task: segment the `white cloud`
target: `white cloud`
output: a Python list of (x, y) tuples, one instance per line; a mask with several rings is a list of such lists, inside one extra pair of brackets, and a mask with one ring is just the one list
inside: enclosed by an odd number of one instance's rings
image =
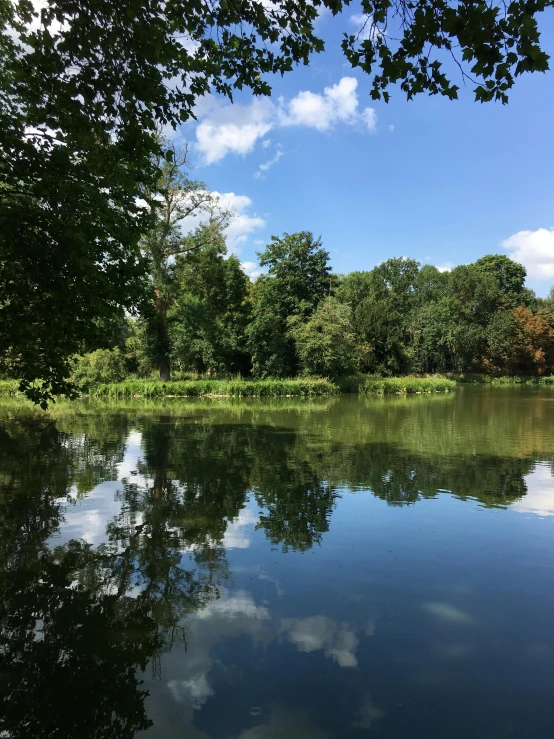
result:
[(530, 278), (543, 279), (554, 279), (554, 228), (540, 228), (534, 231), (528, 230), (518, 232), (502, 242), (502, 246), (510, 252), (510, 258), (521, 264), (527, 269), (527, 273)]
[(279, 160), (283, 155), (283, 150), (281, 146), (277, 146), (275, 155), (272, 158), (261, 164), (260, 164), (258, 169), (253, 176), (257, 179), (263, 179), (265, 175), (263, 174), (266, 172), (279, 161)]
[(454, 266), (452, 261), (448, 261), (444, 263), (436, 266), (439, 272), (449, 272), (453, 269), (453, 265)]
[(235, 251), (239, 245), (247, 241), (249, 235), (259, 229), (265, 227), (266, 223), (264, 219), (250, 212), (252, 205), (252, 201), (249, 197), (232, 193), (216, 194), (220, 199), (223, 208), (232, 211), (233, 215), (231, 217), (229, 225), (225, 230), (227, 245), (231, 251)]
[[(248, 240), (249, 235), (266, 225), (265, 219), (252, 212), (253, 201), (247, 196), (234, 193), (220, 193), (216, 191), (211, 193), (218, 204), (219, 210), (230, 212), (229, 224), (224, 232), (226, 237), (227, 246), (230, 252), (237, 252), (240, 245)], [(184, 235), (189, 233), (210, 219), (210, 211), (204, 210), (193, 214), (182, 221), (181, 226)]]
[(250, 105), (226, 104), (218, 102), (206, 118), (199, 123), (196, 128), (196, 147), (202, 154), (206, 164), (217, 162), (231, 152), (244, 155), (252, 151), (257, 140), (262, 137), (272, 129), (275, 115), (275, 107), (271, 101), (264, 99), (254, 99)]
[(262, 148), (267, 149), (271, 144), (271, 140), (269, 139), (264, 139), (262, 142)]
[(234, 520), (228, 522), (223, 541), (223, 543), (226, 549), (240, 548), (241, 549), (250, 547), (251, 542), (251, 533), (255, 524), (259, 521), (259, 516), (251, 508), (244, 508)]
[(253, 281), (257, 279), (262, 273), (262, 271), (259, 266), (259, 265), (253, 262), (247, 261), (242, 263), (241, 262), (241, 267), (247, 276)]
[(204, 608), (197, 612), (196, 618), (201, 619), (207, 619), (219, 616), (229, 619), (244, 618), (259, 620), (269, 619), (269, 610), (264, 606), (257, 606), (251, 595), (247, 591), (239, 590), (235, 595), (231, 596), (224, 594), (219, 600), (215, 600), (210, 603)]
[(325, 655), (331, 658), (342, 667), (357, 667), (356, 650), (358, 646), (358, 639), (353, 631), (344, 624), (338, 625), (330, 618), (319, 615), (302, 619), (284, 619), (282, 623), (282, 630), (291, 642), (296, 645), (300, 652), (309, 652), (323, 650)]
[(350, 21), (358, 30), (358, 38), (362, 40), (366, 40), (380, 36), (382, 32), (376, 27), (374, 25), (372, 16), (364, 14), (354, 14), (350, 17)]
[(375, 109), (370, 107), (360, 109), (357, 91), (358, 83), (354, 77), (342, 77), (337, 84), (325, 88), (320, 94), (305, 89), (289, 100), (281, 98), (276, 106), (271, 100), (255, 98), (249, 105), (230, 104), (213, 97), (203, 101), (194, 111), (199, 121), (196, 127), (196, 148), (200, 153), (205, 164), (218, 162), (230, 153), (245, 155), (253, 150), (258, 140), (262, 140), (262, 148), (270, 146), (270, 139), (265, 138), (268, 132), (281, 127), (304, 126), (325, 132), (340, 123), (371, 132), (376, 130), (377, 115)]
[(367, 127), (369, 132), (376, 132), (377, 126), (377, 114), (374, 108), (366, 107), (360, 114), (361, 118)]
[(281, 125), (289, 126), (296, 125), (301, 125), (315, 128), (321, 131), (328, 130), (340, 121), (352, 125), (361, 125), (374, 132), (376, 123), (376, 111), (371, 108), (366, 108), (360, 111), (357, 90), (358, 83), (356, 79), (351, 77), (344, 77), (335, 85), (324, 88), (323, 94), (317, 94), (310, 91), (303, 91), (287, 103), (281, 98), (279, 111)]

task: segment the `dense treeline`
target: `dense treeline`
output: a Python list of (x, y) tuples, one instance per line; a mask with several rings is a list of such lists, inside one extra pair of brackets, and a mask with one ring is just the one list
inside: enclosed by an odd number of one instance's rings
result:
[[(392, 258), (370, 270), (341, 275), (333, 274), (322, 241), (306, 231), (273, 237), (258, 257), (264, 272), (253, 284), (244, 273), (236, 256), (228, 253), (225, 236), (232, 214), (224, 210), (220, 197), (189, 177), (187, 153), (161, 140), (168, 153), (153, 163), (160, 175), (150, 189), (144, 189), (141, 203), (143, 230), (139, 245), (148, 278), (141, 288), (142, 298), (135, 313), (95, 319), (94, 341), (84, 340), (73, 363), (72, 384), (82, 390), (101, 383), (111, 383), (133, 378), (186, 379), (201, 376), (221, 378), (239, 376), (260, 379), (306, 376), (334, 379), (363, 374), (395, 375), (445, 372), (540, 376), (554, 373), (554, 287), (549, 299), (538, 299), (525, 285), (525, 268), (502, 255), (490, 255), (446, 273), (408, 258)], [(22, 355), (9, 350), (0, 361), (0, 375), (26, 382)], [(46, 391), (36, 382), (30, 393), (40, 400)], [(67, 392), (67, 387), (60, 385), (58, 392)]]
[(499, 375), (544, 375), (554, 372), (554, 291), (548, 299), (539, 299), (525, 285), (526, 269), (503, 255), (490, 255), (446, 273), (406, 258), (392, 258), (370, 270), (338, 275), (331, 273), (328, 253), (308, 231), (273, 238), (259, 257), (267, 272), (251, 284), (234, 255), (228, 256), (222, 231), (223, 225), (210, 222), (188, 237), (188, 251), (175, 257), (165, 274), (163, 315), (155, 308), (161, 292), (156, 287), (152, 313), (127, 321), (115, 338), (113, 350), (101, 350), (80, 358), (73, 377), (78, 385), (121, 380), (128, 376), (168, 378), (202, 374), (225, 376), (237, 374), (259, 378), (306, 376), (342, 377), (361, 373), (398, 374), (448, 372)]

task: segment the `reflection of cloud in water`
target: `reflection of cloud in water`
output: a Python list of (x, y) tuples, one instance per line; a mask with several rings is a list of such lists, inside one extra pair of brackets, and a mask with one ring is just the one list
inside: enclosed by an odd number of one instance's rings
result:
[(170, 680), (167, 684), (175, 701), (181, 704), (187, 697), (190, 701), (195, 709), (200, 709), (209, 697), (213, 696), (214, 692), (208, 682), (206, 675), (202, 674), (197, 677), (186, 680)]
[[(106, 530), (107, 523), (122, 513), (122, 504), (116, 495), (121, 488), (121, 482), (115, 481), (104, 481), (96, 486), (83, 497), (79, 498), (77, 489), (73, 487), (68, 497), (74, 501), (72, 505), (66, 505), (68, 499), (62, 498), (56, 500), (64, 506), (64, 520), (59, 533), (56, 537), (56, 545), (62, 545), (73, 539), (81, 539), (94, 546), (108, 542), (108, 536)], [(143, 459), (142, 445), (142, 433), (132, 430), (127, 437), (123, 460), (117, 465), (118, 479), (120, 481), (126, 478), (144, 487), (148, 487), (148, 481), (140, 475), (131, 476), (131, 472), (136, 472), (139, 460)], [(134, 520), (135, 525), (141, 522)]]
[(143, 459), (142, 442), (142, 433), (137, 431), (131, 431), (128, 435), (125, 444), (125, 451), (123, 460), (118, 465), (118, 471), (119, 479), (127, 478), (137, 471), (138, 462)]
[(366, 626), (366, 630), (365, 632), (367, 636), (372, 636), (375, 634), (376, 626), (375, 620), (372, 619), (367, 622)]
[(224, 593), (220, 599), (212, 601), (207, 606), (196, 613), (196, 618), (201, 619), (207, 619), (219, 616), (227, 619), (244, 618), (255, 619), (259, 620), (264, 619), (269, 619), (269, 610), (264, 606), (258, 606), (250, 594), (244, 590), (240, 590), (235, 594), (230, 596)]
[(357, 659), (355, 654), (358, 644), (358, 639), (352, 630), (345, 624), (337, 625), (332, 619), (322, 616), (315, 616), (302, 619), (282, 619), (281, 632), (287, 635), (288, 639), (302, 652), (310, 652), (323, 650), (326, 656), (330, 657), (342, 667), (357, 667)]
[[(107, 542), (106, 523), (121, 513), (122, 507), (121, 501), (115, 500), (115, 495), (120, 486), (118, 482), (108, 481), (98, 485), (83, 498), (76, 499), (75, 503), (64, 507), (64, 521), (58, 534), (54, 537), (56, 545), (62, 545), (73, 539), (81, 539), (94, 546)], [(56, 502), (66, 503), (67, 498), (59, 498)]]
[(378, 707), (369, 693), (364, 698), (361, 706), (352, 725), (353, 728), (361, 728), (367, 730), (377, 721), (385, 716), (385, 712)]
[(514, 510), (521, 513), (529, 513), (541, 516), (554, 516), (554, 480), (550, 466), (543, 464), (537, 464), (534, 471), (525, 477), (525, 481), (527, 486), (527, 494), (520, 500), (514, 503), (509, 506), (510, 510)]
[(303, 714), (288, 711), (282, 708), (277, 708), (272, 711), (268, 721), (246, 730), (240, 733), (237, 739), (330, 739), (330, 735), (320, 728), (313, 725), (308, 717)]
[(447, 623), (457, 625), (468, 625), (474, 622), (472, 616), (449, 603), (437, 602), (429, 602), (422, 605), (423, 609), (428, 613), (438, 620)]
[(440, 656), (449, 659), (459, 660), (464, 659), (470, 655), (473, 650), (471, 646), (466, 644), (446, 644), (438, 647), (437, 650)]
[(228, 522), (223, 541), (223, 545), (228, 549), (238, 548), (241, 549), (249, 547), (251, 543), (251, 538), (249, 529), (253, 528), (260, 518), (253, 509), (247, 507), (242, 509), (237, 517)]
[(259, 580), (269, 582), (275, 586), (277, 595), (282, 596), (284, 592), (277, 579), (271, 578), (268, 574), (263, 572), (258, 573)]

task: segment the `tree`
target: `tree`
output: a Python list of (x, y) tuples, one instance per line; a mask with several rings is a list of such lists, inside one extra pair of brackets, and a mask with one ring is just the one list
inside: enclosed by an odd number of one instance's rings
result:
[(525, 286), (526, 270), (524, 266), (512, 260), (508, 257), (504, 255), (487, 255), (475, 261), (475, 267), (484, 273), (493, 277), (497, 285), (506, 307), (514, 308), (521, 305), (529, 307), (533, 300), (533, 295)]
[[(145, 193), (150, 211), (150, 227), (142, 238), (139, 244), (147, 259), (152, 293), (152, 310), (145, 310), (145, 317), (149, 355), (153, 363), (158, 366), (161, 380), (170, 380), (170, 359), (169, 314), (175, 301), (175, 286), (174, 273), (175, 259), (199, 248), (220, 237), (219, 227), (226, 222), (227, 214), (221, 211), (216, 218), (217, 202), (201, 182), (190, 180), (187, 175), (187, 148), (179, 152), (171, 145), (167, 151), (169, 159), (157, 158), (156, 169), (160, 173), (154, 191)], [(203, 212), (210, 215), (211, 228), (205, 228), (197, 232), (194, 237), (183, 234), (184, 221)]]
[(523, 350), (520, 354), (519, 361), (519, 369), (522, 374), (545, 374), (554, 370), (554, 319), (545, 311), (538, 311), (534, 313), (525, 307), (521, 306), (514, 309), (514, 317), (522, 333), (523, 345)]
[(250, 283), (235, 255), (227, 256), (227, 249), (221, 227), (215, 222), (200, 227), (189, 239), (189, 252), (177, 257), (174, 274), (174, 307), (170, 314), (170, 339), (172, 362), (183, 370), (193, 370), (197, 372), (214, 371), (249, 373), (250, 363), (246, 348), (246, 330), (250, 309)]
[(335, 377), (354, 373), (359, 366), (362, 349), (358, 344), (352, 325), (350, 308), (332, 297), (328, 297), (320, 305), (308, 320), (304, 321), (298, 316), (289, 317), (289, 330), (294, 340), (302, 371), (308, 375)]
[(322, 298), (330, 291), (332, 280), (328, 252), (321, 247), (321, 239), (315, 239), (311, 233), (305, 231), (293, 234), (284, 234), (282, 238), (272, 236), (271, 242), (259, 256), (260, 265), (268, 268), (268, 273), (257, 280), (253, 296), (252, 320), (248, 330), (248, 342), (252, 357), (253, 373), (260, 377), (278, 377), (295, 375), (298, 370), (298, 359), (293, 338), (288, 331), (288, 319), (294, 315), (305, 321), (313, 312)]
[[(190, 117), (198, 99), (211, 91), (231, 97), (234, 90), (246, 87), (258, 95), (271, 93), (268, 74), (285, 73), (325, 47), (313, 30), (319, 11), (326, 6), (336, 15), (347, 5), (341, 0), (283, 0), (268, 4), (253, 0), (200, 4), (187, 0), (138, 0), (133, 5), (87, 0), (50, 0), (39, 10), (28, 0), (4, 1), (0, 10), (0, 287), (0, 355), (10, 357), (25, 390), (33, 399), (46, 401), (52, 393), (68, 391), (69, 359), (74, 353), (103, 346), (103, 324), (126, 311), (135, 311), (144, 294), (145, 265), (137, 245), (146, 223), (137, 202), (144, 190), (152, 191), (159, 176), (153, 161), (164, 152), (156, 136), (157, 125), (176, 126)], [(453, 8), (440, 0), (362, 1), (369, 28), (343, 39), (342, 48), (352, 66), (373, 75), (372, 97), (388, 99), (388, 88), (397, 82), (409, 98), (420, 92), (457, 97), (457, 88), (447, 77), (433, 50), (449, 57), (458, 53), (477, 81), (476, 100), (505, 100), (517, 74), (548, 69), (548, 57), (541, 48), (536, 16), (554, 2), (517, 0), (507, 6), (464, 2)], [(393, 34), (381, 32), (388, 25), (397, 29)]]
[(414, 372), (432, 373), (449, 369), (453, 369), (451, 358), (452, 337), (454, 327), (449, 303), (443, 298), (435, 302), (423, 303), (415, 308), (410, 318), (410, 332), (411, 336), (410, 357), (410, 367)]
[(365, 297), (359, 302), (354, 314), (354, 326), (360, 341), (371, 346), (370, 364), (366, 368), (372, 371), (378, 371), (390, 374), (402, 372), (408, 368), (408, 358), (406, 352), (408, 321), (414, 298), (414, 285), (418, 275), (419, 263), (413, 259), (394, 258), (386, 261), (374, 268), (367, 276), (367, 289)]

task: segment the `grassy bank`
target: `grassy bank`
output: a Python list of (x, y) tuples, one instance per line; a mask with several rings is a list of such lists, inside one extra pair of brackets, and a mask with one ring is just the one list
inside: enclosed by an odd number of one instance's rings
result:
[(370, 376), (368, 377), (352, 378), (341, 381), (338, 384), (341, 392), (364, 394), (407, 394), (444, 392), (453, 391), (457, 383), (452, 379), (440, 376), (420, 377), (412, 376), (383, 378)]
[[(376, 376), (363, 376), (335, 381), (321, 379), (299, 378), (279, 380), (213, 379), (177, 380), (168, 382), (148, 379), (127, 380), (119, 383), (99, 384), (82, 393), (86, 397), (109, 399), (138, 398), (152, 399), (161, 398), (203, 397), (254, 398), (306, 397), (327, 396), (343, 393), (370, 395), (442, 393), (452, 391), (459, 384), (502, 386), (554, 385), (554, 376), (542, 377), (492, 377), (481, 375), (424, 376), (412, 376), (383, 378)], [(14, 396), (18, 394), (18, 380), (5, 380), (0, 382), (0, 396)]]
[(0, 380), (0, 396), (16, 396), (19, 392), (19, 381), (15, 380)]
[[(90, 397), (115, 399), (119, 398), (222, 397), (254, 398), (259, 397), (303, 397), (326, 396), (342, 393), (369, 394), (406, 394), (445, 392), (455, 389), (456, 383), (453, 379), (441, 377), (415, 377), (383, 378), (371, 377), (351, 378), (335, 382), (323, 379), (300, 378), (279, 380), (207, 379), (169, 381), (165, 382), (153, 380), (127, 380), (119, 383), (99, 384), (88, 389), (83, 395)], [(18, 394), (18, 382), (14, 380), (0, 381), (0, 396), (13, 396)]]
[(89, 393), (95, 397), (127, 397), (131, 396), (150, 397), (189, 397), (210, 396), (233, 397), (269, 397), (330, 395), (339, 393), (378, 394), (400, 394), (446, 392), (454, 389), (456, 385), (455, 381), (447, 378), (439, 377), (422, 378), (418, 377), (384, 378), (363, 377), (336, 382), (320, 379), (260, 380), (197, 380), (166, 382), (137, 380), (98, 386)]
[(244, 380), (240, 379), (224, 380), (212, 380), (193, 380), (165, 382), (146, 380), (135, 380), (116, 383), (99, 385), (89, 391), (92, 397), (129, 397), (136, 396), (152, 398), (159, 397), (195, 397), (210, 396), (233, 397), (272, 397), (329, 395), (339, 392), (337, 386), (327, 380), (313, 379), (266, 380)]
[(554, 385), (554, 375), (546, 376), (502, 376), (496, 377), (478, 374), (470, 374), (466, 375), (449, 375), (458, 384), (470, 384), (500, 386), (531, 385)]

